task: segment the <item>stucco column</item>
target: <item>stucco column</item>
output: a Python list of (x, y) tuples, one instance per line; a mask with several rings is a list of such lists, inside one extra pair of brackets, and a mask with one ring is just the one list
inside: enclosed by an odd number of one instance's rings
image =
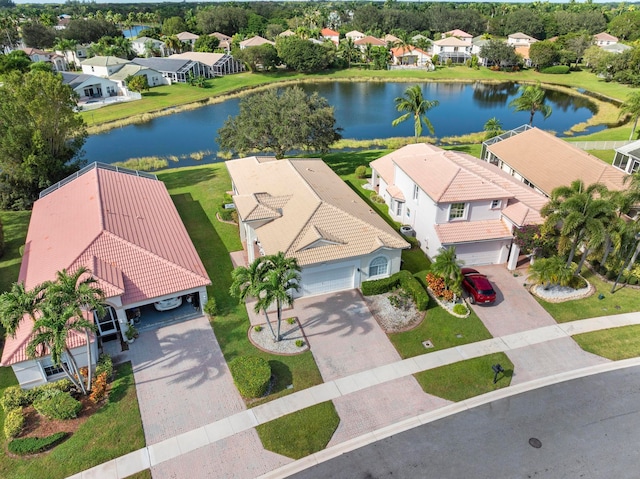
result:
[(520, 253), (520, 247), (514, 242), (512, 244), (509, 256), (507, 265), (507, 269), (510, 271), (514, 271), (516, 269), (519, 255)]
[(114, 308), (115, 310), (116, 316), (120, 325), (120, 329), (123, 335), (127, 331), (129, 323), (128, 319), (127, 319), (125, 310), (122, 308)]

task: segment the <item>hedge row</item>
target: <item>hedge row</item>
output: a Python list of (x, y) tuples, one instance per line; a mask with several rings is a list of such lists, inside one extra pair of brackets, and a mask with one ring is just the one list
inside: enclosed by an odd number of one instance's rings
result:
[(25, 420), (23, 412), (21, 408), (17, 408), (7, 412), (4, 419), (4, 434), (7, 439), (12, 438), (16, 436), (21, 432), (24, 425)]
[(570, 70), (570, 67), (565, 65), (557, 65), (541, 69), (541, 73), (550, 74), (568, 74)]
[(67, 438), (68, 434), (67, 432), (59, 432), (45, 438), (31, 437), (15, 439), (8, 444), (9, 451), (17, 455), (26, 455), (39, 453), (51, 449)]
[(429, 301), (429, 297), (421, 283), (408, 271), (402, 270), (387, 278), (363, 282), (361, 288), (363, 295), (367, 296), (386, 293), (400, 286), (410, 294), (415, 303), (418, 310), (423, 311), (427, 309)]
[(54, 382), (44, 384), (28, 390), (24, 390), (19, 386), (11, 386), (5, 389), (3, 396), (0, 400), (0, 404), (5, 412), (30, 405), (35, 401), (43, 397), (51, 396), (53, 391), (67, 392), (71, 390), (72, 384), (67, 378)]
[(248, 356), (240, 356), (232, 360), (229, 365), (235, 384), (242, 396), (248, 398), (257, 398), (263, 396), (267, 390), (271, 376), (271, 368), (268, 362), (263, 358)]

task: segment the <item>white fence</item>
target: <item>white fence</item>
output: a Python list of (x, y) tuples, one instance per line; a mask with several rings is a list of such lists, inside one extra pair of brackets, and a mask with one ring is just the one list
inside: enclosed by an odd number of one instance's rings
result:
[(613, 150), (620, 147), (625, 146), (633, 141), (569, 141), (569, 143), (581, 149), (586, 150)]

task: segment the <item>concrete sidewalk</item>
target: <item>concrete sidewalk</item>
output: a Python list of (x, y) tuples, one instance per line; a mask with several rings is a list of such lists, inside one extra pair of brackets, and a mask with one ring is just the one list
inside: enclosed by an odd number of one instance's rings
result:
[[(464, 360), (499, 352), (509, 353), (560, 339), (566, 339), (575, 334), (630, 325), (640, 324), (640, 313), (628, 313), (548, 326), (434, 352), (388, 364), (330, 381), (292, 394), (230, 416), (151, 445), (72, 476), (71, 479), (122, 479), (136, 472), (152, 467), (190, 452), (252, 429), (256, 426), (325, 401), (339, 398), (400, 379), (419, 372)], [(492, 401), (496, 396), (505, 397), (523, 392), (546, 384), (544, 377), (537, 380), (506, 388), (485, 395), (428, 412), (418, 418), (411, 418), (396, 425), (388, 426), (384, 431), (394, 431), (399, 428), (408, 428), (412, 423), (421, 424), (426, 417), (432, 420), (482, 403), (487, 395)], [(315, 454), (305, 464), (304, 459), (290, 466), (268, 475), (272, 477), (285, 477), (285, 470), (291, 473), (302, 464), (313, 465), (322, 456), (323, 452)], [(338, 446), (354, 448), (371, 442), (378, 436), (368, 433)], [(625, 366), (629, 362), (611, 362), (590, 368), (591, 374), (607, 369)], [(556, 382), (561, 379), (571, 377), (571, 371), (560, 375), (549, 374)], [(329, 458), (333, 452), (329, 451), (323, 456)]]

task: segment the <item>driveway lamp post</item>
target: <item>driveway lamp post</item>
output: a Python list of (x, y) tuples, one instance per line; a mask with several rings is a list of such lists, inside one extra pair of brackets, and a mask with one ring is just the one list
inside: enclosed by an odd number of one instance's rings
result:
[[(636, 245), (636, 248), (632, 248), (629, 255), (626, 260), (623, 264), (621, 268), (620, 272), (615, 281), (611, 290), (611, 294), (613, 294), (614, 293), (618, 283), (626, 267), (631, 260), (635, 251), (639, 245)], [(638, 242), (640, 242), (640, 232), (638, 232), (637, 234), (636, 232), (634, 239)]]

